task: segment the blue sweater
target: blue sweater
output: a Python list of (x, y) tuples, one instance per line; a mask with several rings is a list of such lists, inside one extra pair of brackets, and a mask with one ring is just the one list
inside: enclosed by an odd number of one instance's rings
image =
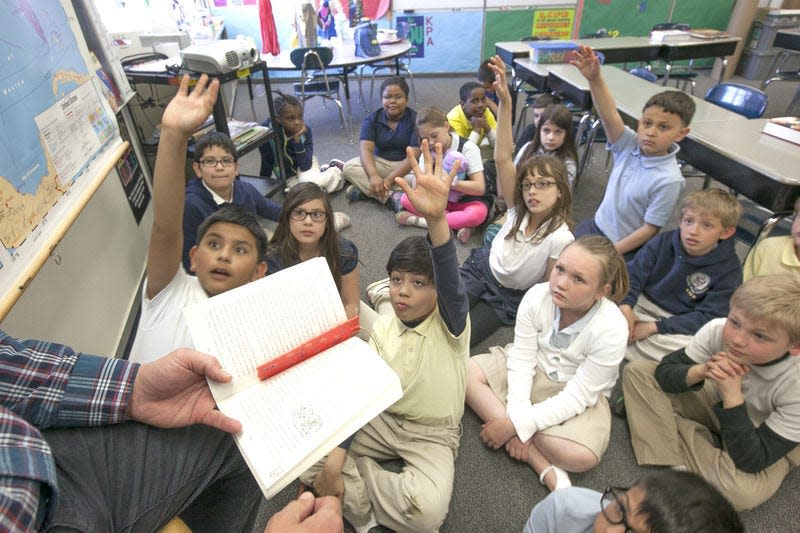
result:
[(735, 252), (733, 238), (721, 240), (715, 248), (703, 256), (693, 257), (685, 253), (680, 240), (680, 229), (660, 233), (643, 246), (628, 264), (630, 291), (620, 304), (634, 306), (640, 294), (644, 294), (648, 299), (674, 315), (657, 320), (658, 332), (662, 334), (679, 334), (692, 335), (711, 319), (728, 315), (730, 296), (742, 281), (742, 266)]
[[(187, 272), (189, 271), (189, 251), (196, 243), (198, 226), (211, 214), (227, 203), (217, 205), (214, 201), (211, 194), (199, 178), (192, 178), (188, 183), (186, 188), (183, 223), (183, 265)], [(275, 202), (262, 196), (255, 187), (237, 178), (234, 182), (233, 196), (231, 203), (269, 220), (278, 221), (282, 207)]]
[[(310, 127), (306, 123), (306, 131), (301, 137), (299, 142), (295, 142), (292, 137), (287, 138), (283, 128), (279, 123), (274, 125), (276, 137), (270, 142), (260, 145), (261, 161), (260, 176), (270, 177), (274, 169), (278, 175), (276, 148), (283, 159), (287, 179), (296, 175), (299, 171), (306, 171), (311, 168), (313, 159), (313, 136)], [(273, 127), (268, 118), (262, 125), (268, 127)]]

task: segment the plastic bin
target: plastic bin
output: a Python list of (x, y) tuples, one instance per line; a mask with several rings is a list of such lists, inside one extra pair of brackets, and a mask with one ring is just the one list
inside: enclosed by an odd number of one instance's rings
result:
[(771, 69), (775, 59), (780, 51), (779, 49), (771, 48), (765, 51), (753, 50), (747, 49), (743, 50), (742, 55), (737, 66), (736, 73), (749, 80), (765, 80), (771, 73)]
[(534, 63), (541, 64), (563, 63), (567, 62), (566, 54), (571, 51), (575, 50), (579, 47), (576, 43), (569, 41), (538, 41), (530, 43), (530, 58)]

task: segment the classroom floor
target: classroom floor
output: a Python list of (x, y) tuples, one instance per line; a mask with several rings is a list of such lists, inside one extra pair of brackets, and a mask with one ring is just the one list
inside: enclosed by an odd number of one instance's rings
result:
[[(455, 486), (449, 514), (442, 528), (443, 532), (512, 532), (521, 530), (533, 506), (547, 495), (547, 489), (540, 484), (531, 468), (509, 458), (505, 452), (493, 452), (482, 445), (478, 438), (480, 420), (467, 407), (463, 422), (463, 436), (456, 464)], [(352, 225), (343, 231), (343, 236), (355, 242), (360, 252), (362, 291), (371, 282), (386, 276), (385, 263), (393, 246), (408, 235), (422, 234), (424, 230), (399, 226), (390, 210), (371, 201), (348, 203), (342, 192), (332, 195), (333, 208), (351, 215)], [(338, 115), (333, 105), (322, 106), (317, 98), (307, 102), (305, 118), (313, 130), (316, 154), (321, 164), (334, 157), (346, 160), (358, 154), (358, 128), (365, 114), (358, 96), (357, 83), (352, 82), (352, 103), (355, 142), (350, 142), (340, 126)], [(589, 472), (571, 475), (572, 484), (601, 491), (608, 485), (629, 486), (647, 470), (636, 465), (629, 442), (628, 429), (624, 419), (613, 418), (611, 442), (599, 465)], [(753, 532), (796, 531), (800, 504), (800, 474), (796, 469), (787, 478), (775, 496), (762, 506), (742, 514), (747, 530)], [(602, 144), (595, 143), (591, 160), (583, 174), (574, 198), (573, 219), (578, 222), (592, 215), (602, 196), (610, 168)], [(432, 104), (447, 112), (457, 101), (458, 87), (472, 77), (447, 75), (439, 77), (415, 77), (417, 101), (409, 104), (417, 110)], [(234, 117), (245, 120), (262, 120), (267, 111), (262, 87), (256, 87), (256, 99), (251, 106), (245, 87), (240, 87)], [(777, 83), (769, 87), (770, 104), (766, 116), (782, 116), (796, 89), (795, 84)], [(294, 483), (271, 500), (263, 503), (255, 531), (262, 531), (269, 517), (293, 498), (298, 485)], [(513, 340), (513, 328), (503, 328), (471, 353), (482, 353), (489, 346), (502, 345)], [(259, 167), (257, 151), (242, 158), (242, 173), (256, 173)], [(480, 245), (481, 233), (477, 232), (467, 245), (458, 244), (459, 257), (463, 260), (471, 247)], [(694, 94), (701, 97), (714, 82), (701, 73)], [(688, 178), (687, 191), (701, 187), (700, 178)], [(274, 83), (274, 89), (290, 92), (292, 87), (286, 83)], [(374, 102), (366, 107), (373, 109), (379, 105), (376, 85)], [(734, 80), (753, 85), (759, 83), (738, 78)], [(364, 93), (369, 94), (367, 82)]]

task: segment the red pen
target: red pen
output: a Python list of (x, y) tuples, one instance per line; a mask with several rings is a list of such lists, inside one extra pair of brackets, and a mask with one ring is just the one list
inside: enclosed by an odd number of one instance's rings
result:
[(353, 336), (360, 330), (359, 317), (355, 316), (341, 324), (305, 342), (296, 348), (257, 367), (259, 379), (263, 381), (284, 371)]

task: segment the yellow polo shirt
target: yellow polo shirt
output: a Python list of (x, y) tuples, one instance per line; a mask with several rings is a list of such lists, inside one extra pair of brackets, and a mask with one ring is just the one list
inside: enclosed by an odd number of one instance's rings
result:
[(394, 314), (381, 316), (375, 323), (370, 343), (399, 376), (403, 390), (403, 397), (390, 407), (388, 411), (419, 423), (433, 425), (457, 426), (463, 417), (466, 383), (466, 362), (469, 356), (470, 323), (468, 317), (466, 327), (459, 337), (454, 337), (447, 329), (441, 317), (437, 306), (431, 314), (415, 328), (408, 328)]

